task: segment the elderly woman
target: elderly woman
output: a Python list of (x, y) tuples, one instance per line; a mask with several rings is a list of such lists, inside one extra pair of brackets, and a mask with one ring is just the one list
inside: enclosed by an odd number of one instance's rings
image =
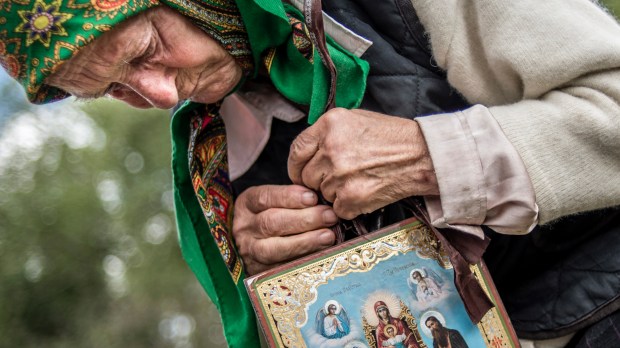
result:
[[(327, 45), (334, 66), (326, 63), (318, 14), (308, 22), (296, 7), (302, 1), (257, 0), (67, 1), (24, 0), (0, 2), (0, 58), (5, 69), (21, 82), (32, 102), (42, 103), (73, 95), (87, 99), (108, 95), (138, 107), (170, 108), (185, 100), (172, 120), (175, 199), (180, 240), (184, 256), (221, 313), (230, 346), (257, 346), (257, 336), (252, 313), (241, 280), (244, 276), (334, 244), (334, 234), (327, 228), (341, 218), (348, 219), (384, 207), (387, 222), (404, 218), (397, 201), (410, 196), (424, 196), (433, 225), (453, 228), (482, 240), (481, 224), (494, 241), (485, 255), (519, 335), (539, 339), (570, 335), (599, 321), (588, 333), (607, 329), (600, 319), (618, 309), (619, 223), (620, 185), (619, 167), (620, 27), (609, 15), (587, 0), (452, 2), (405, 1), (385, 2), (338, 0), (325, 2)], [(317, 189), (334, 207), (318, 204)], [(322, 115), (335, 92), (336, 108)], [(586, 211), (596, 211), (554, 223), (559, 218)]]

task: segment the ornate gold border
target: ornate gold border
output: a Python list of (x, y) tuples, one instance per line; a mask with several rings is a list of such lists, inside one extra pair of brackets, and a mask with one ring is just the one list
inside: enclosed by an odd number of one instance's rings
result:
[[(307, 309), (317, 300), (318, 294), (317, 288), (330, 280), (353, 273), (369, 271), (380, 262), (395, 256), (415, 251), (420, 258), (436, 260), (443, 267), (447, 269), (452, 268), (449, 258), (432, 232), (425, 226), (418, 222), (414, 222), (384, 236), (351, 246), (346, 249), (288, 270), (256, 281), (252, 287), (256, 294), (266, 321), (277, 347), (299, 348), (306, 347), (300, 329), (309, 319)], [(494, 308), (484, 316), (478, 327), (483, 336), (487, 341), (487, 347), (513, 347), (498, 310)], [(487, 293), (493, 297), (483, 277), (479, 266), (472, 266), (473, 271)]]

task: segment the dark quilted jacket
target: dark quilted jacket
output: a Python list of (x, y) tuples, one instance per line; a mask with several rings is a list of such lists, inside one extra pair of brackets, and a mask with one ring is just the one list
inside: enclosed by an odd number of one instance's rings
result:
[[(505, 236), (486, 229), (492, 241), (485, 255), (485, 259), (519, 337), (539, 339), (561, 336), (587, 326), (614, 311), (620, 306), (620, 230), (620, 209), (610, 209), (565, 219), (555, 224), (538, 228), (528, 236)], [(351, 30), (374, 42), (363, 56), (371, 65), (367, 89), (361, 108), (396, 116), (410, 118), (465, 108), (467, 104), (448, 84), (442, 71), (433, 63), (428, 40), (409, 0), (330, 0), (324, 2), (324, 11)], [(306, 127), (305, 120), (290, 124), (274, 119), (271, 138), (258, 160), (247, 173), (233, 183), (237, 195), (249, 186), (264, 184), (290, 184), (286, 170), (289, 145), (294, 137)], [(395, 204), (388, 209), (386, 224), (405, 218), (405, 213)]]

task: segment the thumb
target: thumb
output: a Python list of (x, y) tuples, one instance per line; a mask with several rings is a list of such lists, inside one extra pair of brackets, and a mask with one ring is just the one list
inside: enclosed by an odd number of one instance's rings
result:
[(322, 122), (318, 122), (300, 133), (291, 145), (289, 154), (287, 167), (289, 176), (292, 182), (296, 184), (303, 184), (301, 174), (303, 169), (307, 163), (311, 160), (318, 150), (321, 139)]

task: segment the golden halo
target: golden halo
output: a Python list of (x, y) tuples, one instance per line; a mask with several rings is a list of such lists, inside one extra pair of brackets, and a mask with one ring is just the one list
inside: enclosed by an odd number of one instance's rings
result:
[(429, 317), (432, 316), (438, 319), (441, 324), (442, 324), (445, 328), (446, 324), (444, 316), (440, 313), (436, 311), (432, 310), (431, 310), (422, 314), (420, 318), (420, 324), (419, 326), (427, 337), (432, 337), (432, 335), (429, 328), (426, 326), (426, 322)]
[(392, 324), (389, 324), (385, 326), (383, 332), (386, 337), (393, 337), (388, 334), (388, 328), (392, 328), (394, 331), (394, 335), (396, 334), (398, 330), (397, 330), (396, 326)]
[(410, 273), (410, 280), (415, 284), (419, 283), (418, 282), (413, 276), (413, 275), (415, 272), (419, 272), (422, 278), (423, 278), (427, 277), (426, 272), (422, 269), (418, 268), (414, 268)]
[(329, 306), (333, 304), (334, 305), (336, 306), (336, 310), (334, 314), (339, 315), (342, 308), (342, 306), (335, 300), (330, 300), (326, 302), (323, 308), (324, 314), (327, 315), (329, 314)]
[(379, 324), (379, 320), (376, 313), (375, 314), (374, 306), (376, 302), (381, 301), (385, 303), (392, 317), (396, 318), (400, 317), (401, 311), (400, 303), (400, 299), (393, 293), (389, 292), (385, 290), (381, 290), (371, 293), (366, 299), (362, 308), (362, 313), (363, 317), (367, 320), (368, 324), (372, 326), (376, 326)]

